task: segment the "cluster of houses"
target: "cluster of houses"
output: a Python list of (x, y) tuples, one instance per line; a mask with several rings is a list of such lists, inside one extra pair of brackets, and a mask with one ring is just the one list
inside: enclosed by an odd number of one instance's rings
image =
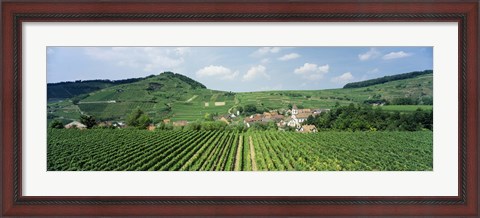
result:
[(248, 117), (244, 119), (244, 123), (249, 127), (254, 123), (258, 122), (262, 123), (266, 123), (272, 121), (276, 123), (279, 128), (284, 128), (287, 126), (294, 128), (300, 132), (317, 132), (316, 126), (312, 125), (302, 125), (302, 123), (306, 121), (309, 116), (315, 116), (328, 111), (331, 109), (300, 109), (295, 105), (293, 105), (291, 110), (288, 110), (286, 114), (290, 114), (290, 116), (286, 116), (279, 114), (275, 111), (265, 112), (262, 114), (255, 114)]
[[(317, 132), (316, 126), (312, 125), (303, 125), (309, 116), (315, 116), (328, 111), (331, 109), (300, 109), (294, 104), (290, 110), (286, 111), (282, 114), (277, 111), (273, 111), (265, 112), (262, 114), (255, 114), (250, 116), (243, 119), (243, 123), (248, 127), (250, 127), (255, 123), (265, 123), (274, 122), (279, 129), (283, 129), (287, 127), (295, 128), (299, 132)], [(230, 124), (234, 118), (235, 118), (239, 115), (238, 111), (237, 114), (230, 114), (218, 116), (214, 117), (215, 120), (225, 122), (226, 124)], [(122, 128), (126, 127), (126, 124), (123, 122), (108, 121), (104, 122), (101, 122), (96, 125), (100, 126)], [(179, 127), (188, 125), (188, 121), (183, 120), (179, 121), (173, 121), (173, 122), (169, 119), (164, 119), (163, 122), (165, 124), (171, 124), (175, 127)], [(74, 121), (64, 126), (68, 129), (72, 128), (85, 129), (88, 128), (83, 124), (77, 121)], [(156, 126), (152, 124), (147, 127), (148, 130), (155, 130)]]
[[(122, 128), (126, 127), (126, 124), (123, 122), (110, 121), (107, 121), (103, 122), (99, 122), (97, 125), (101, 127), (109, 127)], [(87, 126), (77, 121), (72, 121), (64, 126), (64, 128), (69, 129), (73, 128), (82, 129), (86, 129), (87, 127)]]

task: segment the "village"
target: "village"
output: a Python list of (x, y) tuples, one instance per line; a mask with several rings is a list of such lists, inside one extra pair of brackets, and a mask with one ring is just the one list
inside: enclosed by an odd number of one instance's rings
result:
[(261, 123), (265, 124), (273, 121), (277, 126), (279, 130), (285, 130), (286, 127), (294, 128), (297, 132), (317, 132), (317, 128), (313, 125), (305, 125), (303, 124), (309, 116), (316, 116), (322, 113), (331, 110), (329, 109), (300, 109), (294, 104), (290, 110), (284, 111), (284, 114), (280, 114), (277, 110), (266, 112), (262, 114), (255, 114), (248, 117), (244, 118), (244, 124), (248, 127), (255, 123)]
[[(318, 132), (317, 128), (313, 125), (303, 124), (309, 116), (315, 116), (330, 111), (330, 109), (314, 109), (306, 108), (300, 109), (294, 104), (291, 109), (285, 110), (286, 109), (278, 110), (271, 110), (267, 112), (253, 114), (248, 116), (242, 116), (239, 110), (228, 114), (214, 116), (211, 118), (215, 121), (223, 122), (228, 125), (237, 124), (243, 124), (246, 128), (250, 128), (255, 125), (266, 125), (274, 123), (279, 131), (292, 130), (299, 132), (305, 133)], [(169, 125), (173, 128), (181, 129), (192, 123), (186, 120), (181, 120), (173, 121), (170, 119), (163, 119), (160, 123), (156, 124), (151, 123), (145, 129), (152, 131), (159, 128), (161, 126)], [(101, 128), (126, 128), (129, 126), (123, 121), (102, 121), (95, 124)], [(67, 129), (75, 128), (80, 129), (87, 129), (88, 126), (78, 121), (72, 121), (63, 127)]]

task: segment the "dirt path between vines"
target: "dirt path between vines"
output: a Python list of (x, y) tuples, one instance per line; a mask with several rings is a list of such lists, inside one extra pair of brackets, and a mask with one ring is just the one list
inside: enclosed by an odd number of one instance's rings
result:
[(192, 101), (193, 100), (197, 97), (199, 96), (197, 95), (195, 95), (189, 99), (185, 101), (187, 103)]
[(238, 143), (236, 157), (235, 166), (234, 170), (236, 171), (240, 171), (241, 170), (241, 166), (240, 161), (241, 155), (243, 144), (243, 135), (240, 135), (239, 137), (239, 141)]
[(252, 170), (254, 171), (258, 170), (257, 169), (255, 158), (255, 151), (253, 143), (252, 138), (253, 137), (249, 136), (250, 149), (252, 164)]

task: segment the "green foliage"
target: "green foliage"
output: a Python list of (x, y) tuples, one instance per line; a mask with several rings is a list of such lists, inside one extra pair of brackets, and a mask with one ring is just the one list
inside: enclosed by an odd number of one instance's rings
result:
[(174, 78), (177, 78), (188, 84), (194, 89), (205, 89), (206, 87), (206, 86), (188, 77), (181, 74), (176, 74), (172, 72), (164, 72), (163, 74), (167, 75)]
[(370, 131), (366, 132), (322, 132), (307, 134), (292, 132), (267, 131), (263, 132), (209, 131), (162, 131), (145, 131), (133, 129), (93, 129), (82, 131), (67, 129), (48, 129), (47, 134), (47, 170), (52, 171), (230, 171), (235, 169), (246, 171), (351, 171), (431, 171), (433, 167), (433, 135), (431, 131), (401, 132)]
[(278, 128), (275, 122), (271, 121), (270, 120), (267, 124), (267, 130), (277, 130)]
[(256, 122), (251, 124), (250, 123), (250, 128), (247, 130), (252, 131), (264, 131), (268, 129), (268, 125), (266, 123)]
[(160, 90), (163, 86), (163, 84), (156, 82), (150, 82), (149, 84), (148, 82), (148, 87), (145, 89), (148, 91), (155, 91)]
[(257, 108), (256, 105), (250, 104), (248, 104), (244, 106), (244, 112), (247, 114), (253, 114), (257, 112)]
[(132, 112), (128, 117), (126, 121), (127, 125), (133, 127), (135, 127), (139, 129), (146, 129), (151, 122), (151, 120), (148, 115), (147, 115), (139, 108), (134, 109)]
[(75, 96), (71, 99), (73, 104), (75, 104), (75, 105), (79, 103), (79, 101), (80, 101), (88, 97), (90, 95), (86, 94), (80, 94), (76, 96)]
[(226, 92), (222, 95), (227, 96), (235, 96), (236, 94), (236, 93), (229, 91), (231, 92)]
[(308, 125), (312, 125), (315, 124), (315, 119), (313, 115), (309, 115), (307, 118), (307, 119), (304, 123)]
[(239, 111), (241, 115), (244, 111), (244, 108), (241, 106), (236, 106), (233, 111)]
[(342, 106), (334, 109), (329, 112), (320, 114), (313, 119), (309, 117), (306, 122), (308, 124), (313, 124), (320, 129), (331, 129), (343, 131), (368, 131), (373, 128), (376, 130), (401, 131), (417, 131), (423, 128), (433, 130), (433, 111), (425, 111), (421, 109), (416, 110), (414, 113), (404, 113), (383, 111), (381, 108), (374, 109), (370, 106), (366, 105), (357, 107), (351, 103), (349, 106)]
[(248, 105), (244, 105), (243, 110), (246, 116), (248, 116), (254, 114), (260, 114), (264, 112), (264, 110), (260, 109), (260, 108), (253, 104), (246, 104)]
[(206, 113), (204, 116), (204, 120), (207, 121), (214, 121), (213, 116), (214, 118), (214, 115), (209, 113)]
[(233, 123), (235, 124), (231, 124), (225, 127), (225, 131), (244, 132), (248, 130), (248, 129), (246, 125), (242, 123)]
[(50, 127), (51, 128), (59, 129), (63, 129), (64, 127), (63, 123), (58, 120), (55, 120), (51, 122)]
[(146, 79), (144, 78), (131, 78), (133, 79), (116, 80), (110, 81), (112, 80), (79, 80), (72, 82), (67, 82), (51, 83), (47, 84), (47, 99), (60, 99), (71, 98), (80, 95), (85, 94), (116, 85), (133, 83), (139, 81)]
[(370, 86), (378, 84), (381, 84), (392, 81), (405, 79), (412, 78), (423, 75), (427, 74), (431, 74), (434, 72), (431, 70), (427, 70), (423, 71), (416, 71), (408, 73), (400, 74), (389, 76), (385, 76), (381, 78), (378, 78), (359, 82), (355, 82), (346, 84), (343, 88), (357, 88)]
[(389, 102), (387, 100), (383, 99), (368, 99), (362, 102), (365, 104), (389, 104)]
[(149, 125), (151, 122), (151, 120), (148, 115), (144, 114), (143, 114), (138, 118), (137, 122), (138, 120), (138, 126), (136, 126), (140, 129), (146, 129)]
[(227, 124), (225, 122), (219, 121), (211, 121), (209, 122), (203, 122), (201, 125), (201, 130), (209, 131), (218, 130), (224, 130), (226, 128)]
[(433, 98), (430, 96), (424, 96), (426, 97), (422, 97), (418, 100), (418, 104), (423, 105), (433, 105)]
[(173, 130), (173, 125), (169, 123), (167, 124), (163, 123), (165, 122), (160, 122), (157, 126), (156, 130), (158, 131), (161, 130)]
[(89, 115), (81, 115), (80, 118), (80, 123), (84, 124), (88, 129), (89, 129), (95, 126), (96, 125), (96, 121), (94, 117)]
[(391, 104), (396, 105), (414, 105), (418, 103), (413, 99), (411, 98), (402, 97), (404, 98), (396, 98), (392, 100), (391, 99)]

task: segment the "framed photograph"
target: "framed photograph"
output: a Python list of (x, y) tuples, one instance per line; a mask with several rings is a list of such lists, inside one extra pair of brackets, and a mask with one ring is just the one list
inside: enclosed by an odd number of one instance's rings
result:
[(2, 6), (2, 78), (1, 82), (2, 216), (61, 216), (74, 215), (97, 216), (183, 216), (187, 215), (210, 216), (330, 216), (335, 215), (380, 216), (478, 216), (478, 23), (479, 1), (400, 2), (386, 1), (335, 2), (323, 1), (278, 2), (186, 1), (174, 3), (166, 1), (72, 1), (3, 1)]

